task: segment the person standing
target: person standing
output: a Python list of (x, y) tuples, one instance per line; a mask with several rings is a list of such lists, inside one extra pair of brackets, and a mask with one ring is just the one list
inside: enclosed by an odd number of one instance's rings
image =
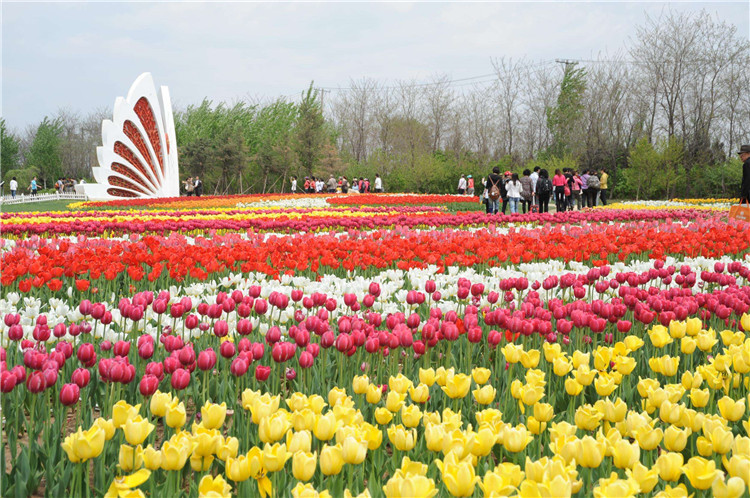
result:
[(184, 182), (184, 186), (186, 193), (187, 196), (192, 196), (194, 192), (194, 182), (192, 178), (193, 177), (190, 177)]
[(605, 206), (607, 205), (608, 191), (608, 175), (605, 169), (603, 167), (600, 171), (600, 191), (599, 195), (602, 205)]
[(374, 189), (375, 193), (382, 193), (383, 191), (382, 180), (378, 174), (375, 175), (374, 185)]
[(457, 189), (459, 195), (465, 195), (466, 191), (467, 185), (466, 179), (464, 175), (462, 175), (459, 180)]
[(29, 185), (29, 190), (32, 196), (36, 196), (37, 194), (38, 187), (37, 182), (37, 178), (35, 177), (34, 176)]
[(488, 200), (488, 208), (487, 212), (491, 214), (497, 214), (499, 210), (499, 199), (501, 198), (501, 194), (503, 181), (503, 177), (501, 177), (499, 167), (493, 167), (492, 173), (488, 177), (485, 186), (485, 191), (487, 192)]
[(597, 201), (597, 197), (599, 192), (600, 182), (599, 178), (596, 174), (596, 170), (590, 170), (589, 174), (588, 185), (588, 207), (596, 207)]
[(507, 182), (506, 186), (508, 199), (509, 201), (511, 214), (518, 214), (518, 206), (522, 195), (523, 187), (520, 181), (517, 173), (513, 173), (510, 181)]
[(467, 195), (473, 196), (475, 192), (475, 187), (474, 180), (472, 176), (473, 175), (468, 175), (467, 178)]
[[(582, 185), (582, 179), (578, 172), (574, 170), (573, 174), (572, 193), (573, 200), (575, 205), (577, 205), (578, 210), (582, 210), (582, 202), (586, 203), (584, 198), (582, 201), (581, 187)], [(571, 210), (573, 210), (573, 206), (571, 206)]]
[(333, 174), (331, 174), (327, 183), (327, 192), (330, 194), (336, 193), (337, 187), (337, 182)]
[(555, 203), (557, 212), (564, 211), (566, 206), (565, 195), (565, 189), (567, 181), (565, 177), (562, 173), (560, 169), (556, 169), (555, 174), (552, 180), (553, 186), (554, 187)]
[(530, 211), (533, 200), (533, 184), (532, 180), (530, 176), (531, 172), (528, 168), (523, 171), (523, 175), (520, 180), (522, 187), (521, 197), (522, 211), (525, 215), (527, 213), (527, 209)]
[(194, 183), (194, 195), (198, 197), (202, 195), (203, 191), (203, 182), (200, 180), (199, 176), (196, 175)]
[(589, 170), (583, 170), (581, 177), (580, 175), (581, 181), (581, 195), (583, 203), (583, 207), (589, 207), (588, 202), (589, 196), (588, 198), (589, 179), (590, 177)]
[(554, 188), (552, 182), (549, 178), (548, 170), (542, 168), (539, 172), (539, 178), (537, 182), (537, 194), (539, 205), (539, 213), (549, 213), (549, 200)]
[(750, 202), (750, 145), (742, 145), (738, 154), (741, 161), (743, 161), (743, 173), (740, 191), (740, 202)]
[(296, 176), (292, 176), (291, 179), (291, 187), (290, 189), (292, 194), (296, 194), (297, 192), (297, 178)]
[(16, 177), (12, 177), (11, 181), (10, 182), (10, 189), (12, 198), (15, 198), (16, 196), (17, 191), (18, 187), (18, 183)]
[(539, 177), (539, 172), (541, 168), (539, 166), (535, 166), (530, 176), (532, 183), (533, 204), (538, 204), (537, 191), (537, 184)]

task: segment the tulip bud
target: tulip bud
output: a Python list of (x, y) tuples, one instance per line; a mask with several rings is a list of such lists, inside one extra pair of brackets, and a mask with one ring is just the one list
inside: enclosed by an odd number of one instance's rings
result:
[(230, 368), (231, 373), (237, 377), (245, 375), (249, 367), (248, 362), (244, 359), (240, 357), (236, 357), (232, 362)]
[(90, 380), (90, 371), (86, 369), (82, 368), (77, 368), (71, 376), (71, 380), (80, 388), (84, 388), (89, 384)]
[(41, 372), (38, 371), (34, 371), (27, 377), (26, 382), (27, 389), (31, 392), (36, 394), (42, 392), (46, 387), (45, 379)]
[(198, 368), (203, 371), (211, 370), (215, 365), (217, 361), (216, 355), (212, 348), (209, 348), (205, 350), (200, 352), (197, 359)]
[(64, 384), (61, 389), (59, 397), (62, 404), (66, 406), (70, 406), (76, 404), (79, 400), (80, 393), (80, 389), (78, 385), (74, 384)]
[(306, 351), (303, 351), (300, 355), (299, 359), (299, 363), (301, 368), (308, 368), (312, 367), (314, 362), (314, 358), (312, 354)]
[(179, 368), (172, 374), (171, 380), (171, 384), (174, 389), (179, 390), (185, 389), (189, 385), (190, 381), (190, 374), (188, 370)]
[(226, 341), (220, 344), (220, 352), (221, 356), (228, 359), (234, 357), (236, 353), (236, 349), (233, 343), (228, 341)]
[(259, 365), (256, 368), (255, 375), (257, 380), (261, 381), (265, 381), (269, 378), (271, 370), (271, 368), (267, 366), (263, 366)]
[(159, 382), (159, 378), (153, 375), (149, 374), (145, 374), (141, 380), (139, 384), (139, 389), (140, 393), (144, 396), (150, 396), (154, 394), (158, 388)]

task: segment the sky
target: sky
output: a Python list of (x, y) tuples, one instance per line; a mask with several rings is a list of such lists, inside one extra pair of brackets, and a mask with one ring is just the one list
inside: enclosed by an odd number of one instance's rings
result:
[(280, 96), (297, 97), (313, 80), (318, 87), (347, 87), (350, 81), (368, 77), (393, 85), (399, 80), (427, 81), (441, 73), (457, 80), (492, 73), (492, 58), (509, 57), (545, 61), (560, 59), (588, 59), (620, 52), (647, 16), (657, 17), (666, 9), (697, 12), (704, 8), (722, 20), (736, 25), (742, 37), (750, 36), (750, 2), (614, 2), (392, 3), (299, 3), (103, 2), (17, 3), (0, 1), (2, 20), (2, 90), (1, 113), (11, 129), (21, 130), (64, 108), (81, 114), (111, 106), (117, 96), (124, 96), (134, 79), (143, 72), (151, 72), (157, 85), (168, 85), (175, 108), (199, 103), (204, 98), (230, 102), (245, 98), (273, 99)]

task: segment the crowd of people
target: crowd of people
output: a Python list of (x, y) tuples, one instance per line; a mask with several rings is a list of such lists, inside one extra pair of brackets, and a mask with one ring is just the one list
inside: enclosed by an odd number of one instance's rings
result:
[(298, 179), (295, 175), (291, 177), (291, 194), (304, 193), (312, 194), (319, 193), (380, 193), (384, 192), (382, 180), (377, 173), (372, 184), (368, 178), (353, 178), (351, 182), (344, 176), (339, 176), (338, 179), (332, 174), (326, 182), (322, 177), (306, 176), (300, 190), (299, 191)]
[[(501, 176), (499, 167), (494, 167), (492, 173), (480, 183), (485, 187), (480, 199), (486, 206), (486, 213), (495, 214), (501, 211), (506, 215), (509, 206), (511, 214), (533, 212), (548, 212), (550, 199), (554, 201), (557, 212), (597, 206), (597, 201), (606, 206), (608, 195), (608, 173), (603, 169), (597, 171), (589, 169), (580, 172), (567, 168), (555, 170), (552, 180), (547, 169), (535, 167), (533, 171), (526, 169), (520, 178), (517, 173), (506, 171)], [(474, 195), (474, 185), (470, 174), (465, 178), (462, 174), (458, 184), (458, 194)]]

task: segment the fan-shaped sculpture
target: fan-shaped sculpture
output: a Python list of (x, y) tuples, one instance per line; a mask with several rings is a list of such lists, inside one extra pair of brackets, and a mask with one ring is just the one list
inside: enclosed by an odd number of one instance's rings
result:
[(90, 199), (98, 199), (150, 197), (179, 197), (179, 174), (174, 122), (169, 92), (166, 86), (161, 86), (161, 99), (157, 94), (151, 73), (143, 73), (133, 83), (126, 98), (118, 97), (114, 105), (113, 120), (104, 120), (102, 124), (102, 146), (97, 148), (99, 167), (93, 169), (93, 175), (97, 183), (85, 184), (79, 186)]

